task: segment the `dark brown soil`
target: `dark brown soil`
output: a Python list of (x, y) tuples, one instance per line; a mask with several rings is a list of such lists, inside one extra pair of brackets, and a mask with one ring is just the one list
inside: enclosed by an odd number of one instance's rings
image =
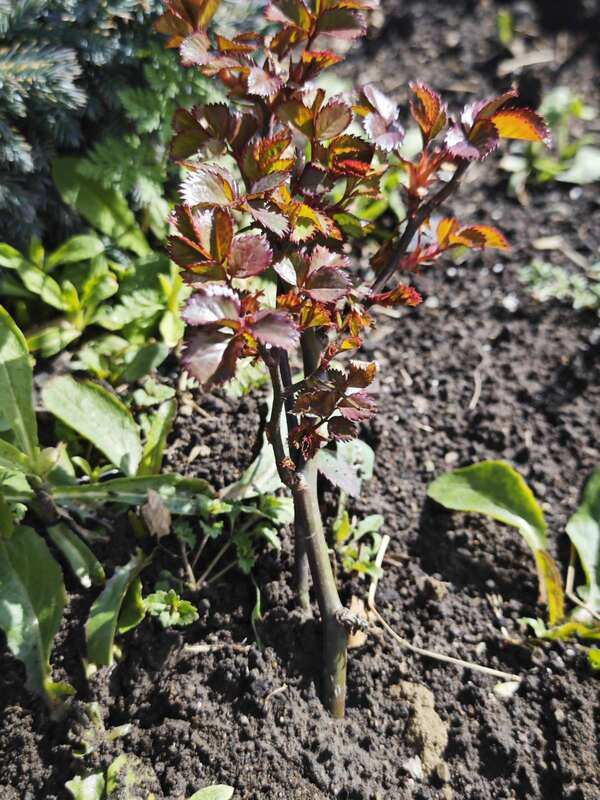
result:
[[(545, 613), (537, 607), (534, 563), (515, 532), (480, 518), (448, 514), (424, 499), (428, 482), (446, 469), (484, 458), (503, 458), (515, 464), (533, 488), (548, 518), (555, 553), (565, 568), (569, 557), (563, 529), (587, 476), (600, 459), (600, 338), (597, 318), (555, 305), (539, 306), (530, 300), (517, 279), (517, 268), (532, 259), (531, 239), (556, 233), (586, 258), (598, 258), (598, 187), (581, 190), (552, 186), (533, 192), (529, 209), (506, 198), (502, 176), (487, 162), (465, 188), (454, 212), (463, 220), (493, 218), (515, 245), (510, 255), (443, 267), (417, 281), (428, 302), (398, 318), (383, 317), (365, 350), (380, 361), (379, 418), (364, 433), (377, 452), (376, 474), (355, 511), (383, 513), (392, 543), (377, 602), (388, 622), (413, 643), (525, 676), (514, 697), (502, 701), (493, 691), (495, 679), (410, 655), (376, 629), (350, 659), (347, 720), (333, 722), (318, 701), (319, 627), (293, 610), (288, 539), (281, 556), (266, 554), (255, 573), (263, 597), (262, 651), (256, 646), (250, 621), (255, 589), (238, 573), (197, 598), (202, 617), (183, 634), (166, 632), (149, 620), (123, 640), (124, 659), (86, 685), (80, 663), (83, 648), (80, 620), (90, 602), (75, 590), (54, 658), (55, 672), (74, 681), (80, 701), (98, 700), (105, 710), (107, 727), (130, 722), (132, 733), (78, 763), (67, 745), (79, 706), (63, 723), (50, 722), (42, 705), (24, 692), (22, 668), (4, 652), (0, 657), (0, 798), (8, 800), (64, 800), (64, 782), (77, 772), (107, 764), (120, 750), (137, 755), (155, 773), (157, 797), (180, 800), (206, 784), (219, 781), (236, 787), (235, 800), (371, 800), (446, 798), (461, 800), (598, 800), (600, 796), (600, 720), (597, 679), (590, 673), (583, 649), (573, 643), (542, 646), (527, 638), (516, 620)], [(480, 93), (503, 87), (494, 76), (498, 60), (506, 56), (495, 40), (495, 5), (490, 2), (390, 2), (384, 22), (351, 65), (362, 80), (376, 79), (401, 93), (407, 81), (417, 76), (462, 99), (472, 87)], [(211, 479), (218, 488), (233, 480), (252, 458), (261, 399), (243, 399), (244, 414), (235, 413), (238, 403), (216, 396), (197, 396), (205, 414), (178, 419), (170, 466)], [(547, 2), (543, 20), (575, 54), (558, 72), (552, 63), (534, 68), (544, 91), (559, 82), (575, 87), (599, 106), (597, 62), (588, 38), (596, 3), (569, 4), (574, 32), (565, 33), (560, 4)], [(539, 33), (539, 18), (531, 2), (511, 4), (520, 23)], [(365, 594), (365, 583), (347, 579), (343, 599)], [(432, 773), (420, 778), (409, 760), (417, 754)], [(195, 445), (209, 447), (204, 456), (188, 461)], [(129, 543), (120, 540), (115, 547), (122, 562)], [(542, 45), (557, 42), (554, 32), (543, 31)], [(185, 648), (195, 644), (207, 645), (200, 654)]]

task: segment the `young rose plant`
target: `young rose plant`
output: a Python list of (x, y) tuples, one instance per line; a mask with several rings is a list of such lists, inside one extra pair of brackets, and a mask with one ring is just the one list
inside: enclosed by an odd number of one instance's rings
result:
[[(269, 369), (274, 397), (267, 431), (281, 479), (294, 498), (295, 517), (296, 581), (299, 604), (308, 608), (311, 575), (322, 619), (324, 644), (322, 692), (325, 705), (336, 717), (344, 714), (348, 633), (361, 622), (342, 606), (334, 580), (317, 496), (317, 455), (330, 442), (351, 440), (358, 435), (359, 425), (377, 412), (368, 390), (376, 375), (376, 364), (354, 360), (378, 306), (417, 306), (422, 299), (408, 281), (408, 274), (429, 266), (454, 248), (509, 248), (503, 233), (485, 224), (465, 224), (449, 216), (433, 224), (434, 215), (458, 187), (471, 162), (485, 159), (504, 137), (548, 142), (548, 127), (535, 111), (519, 107), (516, 90), (466, 106), (459, 118), (452, 118), (439, 95), (423, 83), (411, 83), (410, 112), (422, 134), (422, 149), (414, 161), (400, 154), (404, 136), (398, 104), (370, 83), (351, 94), (329, 97), (315, 82), (321, 72), (342, 61), (330, 48), (337, 41), (351, 41), (365, 34), (367, 12), (378, 5), (378, 0), (275, 0), (264, 11), (274, 31), (265, 37), (249, 30), (231, 39), (207, 30), (220, 0), (168, 0), (156, 30), (169, 36), (167, 47), (178, 48), (183, 66), (220, 80), (229, 95), (228, 104), (201, 105), (175, 113), (172, 157), (188, 170), (181, 189), (182, 204), (173, 213), (169, 252), (194, 290), (182, 316), (189, 327), (183, 364), (206, 387), (231, 380), (241, 359), (261, 359)], [(348, 252), (367, 227), (354, 212), (359, 199), (380, 197), (380, 181), (390, 166), (405, 171), (406, 220), (372, 258), (373, 277), (352, 274)], [(277, 289), (275, 302), (257, 287), (256, 276), (271, 277)], [(291, 365), (299, 349), (303, 375), (293, 383)]]

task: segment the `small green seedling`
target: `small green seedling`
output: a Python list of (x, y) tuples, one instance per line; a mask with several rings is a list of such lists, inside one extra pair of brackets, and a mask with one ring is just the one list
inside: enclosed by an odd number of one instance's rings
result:
[(381, 544), (382, 537), (379, 532), (384, 523), (384, 518), (380, 515), (370, 515), (360, 520), (355, 517), (350, 518), (347, 510), (343, 510), (333, 527), (335, 550), (345, 571), (357, 573), (374, 577), (380, 577), (383, 571), (374, 563)]
[(190, 602), (181, 598), (173, 589), (167, 591), (159, 590), (145, 597), (144, 600), (147, 612), (153, 617), (157, 617), (161, 625), (165, 628), (176, 626), (188, 626), (198, 619), (198, 612), (196, 607)]
[(568, 303), (576, 310), (585, 309), (595, 311), (600, 315), (600, 261), (592, 264), (582, 272), (576, 273), (563, 267), (536, 260), (530, 265), (522, 269), (519, 276), (522, 281), (530, 290), (534, 298), (540, 302), (555, 300)]
[[(153, 792), (160, 790), (159, 782), (153, 769), (147, 766), (141, 759), (129, 754), (120, 754), (105, 771), (100, 771), (84, 776), (77, 776), (64, 785), (74, 800), (107, 800), (112, 797), (124, 800), (156, 800), (157, 795)], [(232, 800), (234, 788), (224, 785), (212, 785), (194, 793), (188, 800)]]
[[(254, 503), (250, 501), (225, 502), (217, 499), (208, 503), (200, 516), (198, 532), (187, 522), (178, 522), (174, 527), (174, 532), (179, 541), (180, 549), (186, 572), (188, 589), (196, 591), (219, 580), (234, 568), (238, 568), (246, 575), (250, 574), (256, 562), (261, 544), (266, 543), (269, 548), (280, 549), (278, 529), (293, 520), (292, 502), (288, 498), (265, 494), (256, 497)], [(200, 574), (196, 574), (201, 563)]]
[[(532, 492), (518, 472), (504, 461), (484, 461), (477, 464), (452, 471), (436, 479), (428, 488), (428, 496), (448, 509), (472, 513), (481, 513), (517, 529), (533, 553), (538, 571), (541, 599), (548, 604), (548, 623), (530, 618), (523, 620), (532, 627), (537, 637), (552, 640), (576, 636), (586, 639), (600, 639), (600, 467), (596, 468), (585, 487), (582, 502), (567, 524), (566, 532), (572, 543), (572, 556), (564, 588), (559, 568), (548, 549), (547, 526), (543, 513)], [(574, 590), (577, 557), (585, 579), (584, 585)], [(576, 606), (570, 613), (566, 608), (566, 598)]]

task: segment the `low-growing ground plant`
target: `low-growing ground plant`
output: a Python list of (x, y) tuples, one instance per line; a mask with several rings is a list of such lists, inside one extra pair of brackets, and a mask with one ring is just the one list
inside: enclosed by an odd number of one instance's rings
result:
[(569, 184), (585, 184), (600, 180), (600, 153), (595, 136), (587, 131), (589, 123), (597, 117), (596, 110), (585, 104), (582, 98), (576, 95), (567, 86), (558, 86), (545, 96), (540, 107), (540, 112), (547, 122), (555, 143), (554, 151), (551, 155), (537, 142), (515, 142), (500, 162), (500, 167), (511, 174), (508, 188), (522, 198), (527, 184), (539, 184), (554, 180)]
[(7, 308), (27, 334), (30, 351), (48, 358), (68, 347), (80, 349), (74, 366), (111, 383), (124, 383), (138, 380), (163, 361), (171, 348), (177, 345), (184, 331), (178, 309), (189, 292), (174, 266), (163, 253), (154, 252), (123, 195), (113, 189), (107, 189), (83, 173), (81, 160), (66, 157), (54, 163), (54, 178), (64, 200), (81, 214), (94, 230), (71, 238), (49, 254), (37, 238), (33, 237), (26, 252), (20, 252), (6, 243), (0, 245), (0, 293)]
[[(538, 638), (550, 640), (577, 637), (588, 640), (600, 640), (600, 467), (596, 468), (585, 487), (580, 505), (567, 523), (566, 532), (571, 541), (572, 553), (565, 587), (562, 580), (560, 569), (550, 552), (544, 515), (532, 492), (519, 473), (504, 461), (485, 461), (466, 467), (457, 469), (439, 477), (428, 487), (428, 496), (448, 509), (472, 513), (481, 513), (517, 529), (533, 553), (539, 578), (540, 599), (548, 606), (548, 621), (527, 618), (522, 621), (530, 625)], [(584, 585), (574, 588), (577, 560), (584, 578)], [(597, 651), (592, 648), (589, 662), (596, 667)], [(566, 600), (570, 600), (574, 605), (573, 611), (567, 611)]]
[(584, 309), (594, 311), (600, 314), (600, 261), (590, 264), (585, 270), (577, 271), (540, 260), (536, 260), (520, 270), (519, 277), (537, 301), (544, 302), (555, 300), (570, 304), (575, 311)]
[[(5, 633), (9, 649), (25, 666), (29, 688), (43, 695), (52, 709), (59, 711), (72, 687), (52, 680), (50, 657), (54, 638), (61, 622), (66, 599), (63, 563), (85, 590), (96, 593), (85, 626), (87, 670), (111, 665), (119, 652), (118, 637), (135, 628), (148, 613), (166, 627), (191, 625), (199, 616), (194, 605), (168, 584), (143, 597), (141, 576), (158, 551), (167, 550), (178, 541), (187, 570), (188, 588), (195, 590), (237, 568), (250, 575), (262, 543), (278, 548), (278, 530), (291, 519), (289, 499), (247, 492), (243, 501), (222, 502), (205, 481), (162, 472), (163, 456), (177, 408), (171, 388), (148, 382), (134, 393), (132, 405), (153, 410), (142, 429), (127, 406), (117, 396), (94, 382), (80, 382), (67, 375), (52, 377), (43, 386), (40, 399), (45, 414), (55, 420), (60, 434), (57, 446), (42, 447), (34, 400), (33, 371), (25, 338), (7, 312), (0, 305), (0, 395), (3, 399), (0, 421), (0, 627)], [(106, 512), (115, 520), (124, 512), (129, 515), (119, 524), (132, 529), (131, 557), (108, 574), (96, 548), (110, 539), (98, 517)], [(196, 578), (193, 571), (198, 562), (202, 565)]]
[[(376, 414), (376, 403), (368, 390), (376, 378), (377, 364), (355, 359), (378, 306), (417, 306), (422, 299), (408, 280), (410, 273), (430, 266), (454, 248), (509, 248), (504, 235), (490, 225), (436, 216), (459, 186), (471, 162), (484, 160), (506, 137), (547, 143), (550, 134), (541, 116), (519, 105), (516, 90), (472, 103), (455, 118), (436, 91), (420, 82), (410, 83), (410, 112), (421, 132), (420, 150), (412, 161), (399, 154), (404, 138), (399, 104), (371, 83), (348, 94), (329, 96), (319, 85), (320, 74), (343, 59), (329, 48), (365, 34), (368, 11), (378, 6), (377, 0), (275, 0), (265, 10), (273, 32), (265, 37), (251, 30), (230, 38), (208, 30), (219, 0), (167, 0), (156, 30), (168, 37), (167, 47), (178, 49), (183, 67), (220, 80), (228, 94), (228, 104), (204, 105), (175, 112), (172, 156), (188, 170), (180, 190), (182, 202), (173, 212), (169, 252), (194, 290), (182, 314), (189, 331), (182, 365), (205, 387), (228, 382), (245, 359), (262, 360), (269, 371), (274, 398), (266, 431), (280, 479), (292, 494), (295, 516), (296, 584), (299, 605), (309, 608), (309, 569), (323, 623), (323, 700), (335, 717), (344, 715), (348, 634), (363, 622), (341, 604), (334, 578), (317, 495), (317, 472), (331, 457), (328, 449), (357, 438), (361, 424)], [(367, 227), (354, 210), (362, 198), (379, 198), (381, 181), (391, 165), (404, 171), (405, 221), (379, 248), (371, 260), (371, 274), (352, 274), (350, 252)]]

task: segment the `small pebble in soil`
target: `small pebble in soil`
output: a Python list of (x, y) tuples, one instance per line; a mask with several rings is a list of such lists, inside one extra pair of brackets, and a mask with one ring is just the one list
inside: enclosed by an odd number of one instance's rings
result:
[(519, 298), (515, 294), (509, 293), (504, 298), (502, 301), (502, 307), (510, 313), (515, 313), (519, 307), (520, 303)]

